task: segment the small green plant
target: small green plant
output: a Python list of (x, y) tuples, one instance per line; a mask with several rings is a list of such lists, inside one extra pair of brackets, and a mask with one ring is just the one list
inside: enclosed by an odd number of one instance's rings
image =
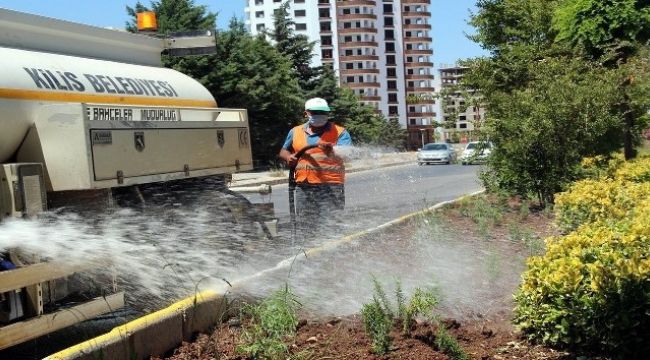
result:
[(468, 356), (459, 344), (456, 338), (455, 338), (447, 332), (443, 324), (439, 324), (438, 329), (436, 336), (435, 344), (438, 349), (447, 355), (454, 360), (469, 360)]
[(374, 294), (371, 302), (363, 305), (361, 312), (365, 330), (372, 340), (373, 351), (377, 354), (384, 354), (389, 351), (392, 340), (389, 335), (390, 331), (396, 322), (401, 322), (404, 335), (410, 335), (410, 328), (414, 320), (418, 316), (424, 316), (434, 320), (434, 310), (438, 303), (438, 299), (433, 291), (427, 291), (417, 288), (410, 300), (407, 301), (400, 282), (396, 280), (396, 287), (395, 294), (396, 298), (397, 310), (393, 311), (391, 304), (388, 299), (382, 285), (377, 279), (373, 277)]
[(521, 203), (519, 210), (519, 218), (522, 220), (526, 220), (530, 214), (530, 208), (529, 203), (527, 200), (523, 200)]
[(524, 244), (528, 250), (530, 256), (534, 256), (543, 254), (545, 247), (544, 241), (533, 233), (530, 229), (529, 231), (525, 231), (522, 235), (522, 240)]
[(402, 320), (403, 332), (406, 336), (410, 335), (410, 327), (414, 320), (418, 316), (425, 316), (430, 320), (434, 320), (434, 310), (439, 303), (438, 299), (433, 291), (424, 291), (418, 287), (405, 309), (404, 317), (399, 319)]
[(372, 340), (372, 348), (375, 353), (380, 355), (388, 352), (391, 344), (391, 340), (389, 335), (392, 325), (392, 319), (386, 314), (385, 310), (377, 296), (373, 296), (373, 302), (363, 305), (361, 312), (365, 330)]
[(520, 225), (516, 222), (513, 222), (508, 225), (508, 229), (510, 240), (510, 241), (514, 243), (518, 243), (523, 237), (523, 231)]
[(237, 351), (248, 355), (254, 358), (271, 359), (282, 359), (287, 357), (288, 351), (286, 340), (295, 336), (298, 320), (296, 314), (301, 305), (286, 285), (282, 290), (276, 292), (256, 305), (247, 304), (242, 309), (242, 316), (251, 320), (244, 328), (242, 334), (242, 343), (237, 347)]
[(485, 223), (485, 226), (499, 225), (503, 218), (503, 207), (496, 203), (494, 204), (489, 201), (486, 196), (479, 195), (460, 201), (457, 206), (461, 215), (470, 219), (474, 222), (480, 225)]

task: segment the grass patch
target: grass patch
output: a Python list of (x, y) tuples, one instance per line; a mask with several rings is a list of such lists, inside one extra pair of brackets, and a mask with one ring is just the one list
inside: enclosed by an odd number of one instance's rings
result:
[(286, 341), (295, 337), (298, 322), (297, 313), (300, 306), (296, 296), (290, 292), (286, 285), (282, 290), (276, 292), (258, 304), (254, 305), (247, 304), (242, 307), (241, 316), (250, 320), (243, 329), (241, 338), (242, 342), (237, 348), (237, 352), (245, 354), (253, 358), (270, 359), (285, 359), (289, 356)]

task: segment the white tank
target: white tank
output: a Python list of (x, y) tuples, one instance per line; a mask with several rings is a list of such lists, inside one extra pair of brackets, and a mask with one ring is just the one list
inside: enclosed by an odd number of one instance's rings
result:
[(0, 78), (0, 162), (5, 161), (17, 151), (33, 121), (39, 107), (53, 102), (94, 103), (124, 105), (139, 105), (181, 107), (216, 107), (216, 102), (208, 90), (195, 80), (181, 73), (171, 69), (128, 64), (116, 62), (9, 48), (0, 48), (0, 67), (2, 71)]

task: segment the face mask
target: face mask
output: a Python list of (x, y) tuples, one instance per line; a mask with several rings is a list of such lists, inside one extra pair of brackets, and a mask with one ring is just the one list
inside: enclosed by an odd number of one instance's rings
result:
[(327, 122), (328, 120), (328, 116), (326, 115), (309, 115), (308, 120), (310, 126), (316, 127), (320, 127), (324, 126)]

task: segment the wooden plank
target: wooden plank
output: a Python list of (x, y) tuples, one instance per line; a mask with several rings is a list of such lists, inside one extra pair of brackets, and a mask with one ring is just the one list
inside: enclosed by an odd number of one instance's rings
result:
[(38, 317), (9, 325), (0, 328), (0, 350), (25, 342), (81, 322), (91, 319), (100, 315), (114, 311), (124, 306), (124, 293), (120, 292), (106, 297), (98, 298), (82, 304)]
[(0, 272), (0, 293), (6, 292), (23, 288), (32, 285), (64, 277), (83, 270), (87, 270), (91, 267), (79, 265), (74, 266), (57, 263), (46, 263), (44, 262), (31, 265), (12, 270)]

